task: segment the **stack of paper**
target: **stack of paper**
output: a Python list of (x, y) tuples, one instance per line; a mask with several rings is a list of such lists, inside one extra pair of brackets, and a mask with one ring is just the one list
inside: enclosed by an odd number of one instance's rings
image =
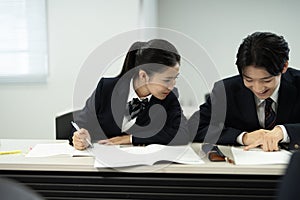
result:
[(261, 149), (257, 148), (248, 150), (248, 151), (243, 150), (242, 148), (232, 147), (232, 152), (234, 159), (236, 165), (252, 165), (273, 164), (288, 164), (291, 156), (291, 153), (285, 150), (276, 151), (272, 152), (265, 152)]

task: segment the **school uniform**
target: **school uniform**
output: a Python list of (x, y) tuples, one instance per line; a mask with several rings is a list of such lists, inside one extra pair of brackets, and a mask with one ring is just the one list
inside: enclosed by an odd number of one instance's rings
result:
[[(262, 124), (259, 119), (257, 109), (257, 103), (253, 94), (252, 91), (245, 87), (243, 81), (242, 77), (240, 75), (225, 79), (216, 83), (210, 96), (205, 103), (200, 106), (200, 110), (194, 113), (189, 122), (189, 128), (194, 137), (194, 141), (199, 142), (205, 142), (221, 144), (237, 145), (241, 144), (237, 140), (241, 133), (246, 132), (251, 132), (263, 128)], [(300, 149), (300, 71), (292, 68), (288, 68), (287, 72), (282, 75), (278, 93), (278, 98), (276, 104), (276, 125), (281, 125), (285, 128), (287, 135), (287, 145), (289, 149)]]
[[(162, 144), (184, 144), (188, 143), (189, 139), (187, 124), (187, 120), (183, 115), (182, 110), (177, 97), (174, 92), (170, 92), (165, 99), (161, 100), (152, 95), (149, 97), (149, 101), (144, 110), (140, 112), (134, 120), (134, 123), (130, 122), (126, 123), (126, 119), (130, 119), (128, 116), (128, 97), (130, 89), (134, 86), (130, 83), (133, 79), (121, 77), (123, 78), (101, 78), (96, 89), (86, 103), (85, 107), (74, 117), (79, 126), (88, 130), (91, 136), (92, 141), (96, 141), (101, 139), (105, 139), (128, 134), (132, 135), (131, 139), (133, 145)], [(123, 127), (127, 124), (126, 128)]]

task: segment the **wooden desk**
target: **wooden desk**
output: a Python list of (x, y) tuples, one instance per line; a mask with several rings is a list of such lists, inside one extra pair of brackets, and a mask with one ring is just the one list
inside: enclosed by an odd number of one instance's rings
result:
[[(1, 176), (12, 178), (24, 183), (41, 194), (47, 199), (173, 199), (231, 199), (274, 199), (278, 182), (285, 169), (285, 165), (238, 166), (227, 163), (213, 163), (204, 158), (206, 163), (201, 165), (159, 164), (152, 166), (140, 166), (117, 169), (95, 169), (93, 166), (94, 162), (94, 158), (90, 157), (55, 156), (46, 158), (27, 158), (21, 154), (5, 155), (0, 156), (0, 164)], [(31, 147), (39, 143), (63, 142), (65, 141), (33, 140), (2, 140), (0, 149), (4, 150), (21, 149), (24, 153)], [(221, 147), (224, 153), (230, 156), (230, 151), (228, 147)], [(200, 144), (193, 144), (194, 151), (199, 152)]]

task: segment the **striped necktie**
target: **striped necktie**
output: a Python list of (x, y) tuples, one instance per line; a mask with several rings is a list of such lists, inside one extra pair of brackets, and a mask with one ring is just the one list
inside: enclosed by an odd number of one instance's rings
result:
[(273, 111), (272, 106), (273, 100), (271, 98), (267, 98), (265, 101), (265, 129), (271, 130), (272, 129), (273, 129), (276, 123), (276, 114), (274, 110)]

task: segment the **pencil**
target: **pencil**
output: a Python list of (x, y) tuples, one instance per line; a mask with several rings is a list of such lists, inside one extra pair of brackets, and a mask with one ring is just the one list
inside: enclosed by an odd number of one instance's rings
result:
[(0, 155), (14, 154), (18, 154), (23, 152), (20, 150), (13, 150), (11, 151), (0, 151)]

